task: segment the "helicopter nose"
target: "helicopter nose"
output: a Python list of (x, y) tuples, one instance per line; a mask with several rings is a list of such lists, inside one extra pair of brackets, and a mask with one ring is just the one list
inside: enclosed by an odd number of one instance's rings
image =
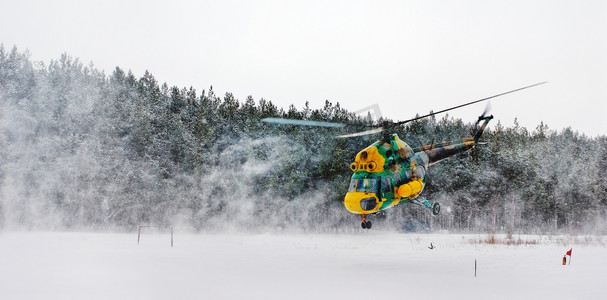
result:
[(348, 192), (344, 200), (344, 203), (347, 209), (351, 212), (360, 214), (364, 214), (371, 213), (378, 210), (378, 202), (375, 194), (370, 193), (354, 192)]

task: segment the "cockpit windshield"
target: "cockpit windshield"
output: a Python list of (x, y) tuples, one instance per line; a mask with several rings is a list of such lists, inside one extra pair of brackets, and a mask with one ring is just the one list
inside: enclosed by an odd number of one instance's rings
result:
[(377, 186), (378, 188), (377, 180), (375, 179), (365, 178), (367, 179), (352, 179), (350, 183), (349, 192), (356, 192), (373, 193), (377, 193)]

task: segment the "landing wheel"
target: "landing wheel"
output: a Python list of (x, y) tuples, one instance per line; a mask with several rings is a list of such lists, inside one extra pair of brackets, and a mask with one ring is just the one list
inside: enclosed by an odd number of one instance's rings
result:
[(364, 229), (370, 229), (372, 225), (373, 224), (369, 221), (366, 221), (366, 216), (367, 215), (363, 214), (361, 216), (362, 224), (361, 222), (361, 227)]
[(438, 215), (440, 211), (440, 204), (438, 202), (434, 202), (432, 205), (431, 210), (432, 210), (432, 214), (434, 215)]
[(364, 222), (364, 220), (361, 224), (361, 227), (364, 229), (371, 229), (372, 225), (373, 224), (369, 221)]

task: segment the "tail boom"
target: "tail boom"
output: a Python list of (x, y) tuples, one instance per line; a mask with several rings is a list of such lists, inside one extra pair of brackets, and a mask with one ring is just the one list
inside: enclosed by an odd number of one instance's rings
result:
[(490, 120), (494, 117), (492, 116), (480, 116), (477, 124), (484, 121), (473, 137), (469, 137), (449, 142), (444, 142), (437, 144), (426, 145), (413, 149), (415, 153), (422, 151), (426, 153), (429, 159), (429, 164), (431, 165), (451, 156), (467, 151), (479, 144), (479, 140)]

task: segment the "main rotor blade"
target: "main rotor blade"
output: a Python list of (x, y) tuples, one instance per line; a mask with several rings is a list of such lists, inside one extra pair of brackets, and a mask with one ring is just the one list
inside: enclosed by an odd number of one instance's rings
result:
[(385, 128), (380, 127), (378, 128), (377, 128), (361, 132), (354, 133), (350, 134), (340, 135), (336, 137), (338, 138), (345, 138), (354, 137), (379, 133), (385, 130), (383, 129)]
[(327, 127), (338, 128), (342, 128), (347, 125), (343, 123), (337, 123), (317, 121), (297, 120), (293, 119), (271, 118), (265, 118), (261, 120), (262, 122), (278, 124), (285, 125), (291, 125), (308, 126)]
[(436, 112), (431, 113), (426, 115), (403, 121), (395, 122), (394, 125), (400, 125), (428, 117), (438, 114), (466, 106), (476, 103), (484, 101), (515, 92), (547, 83), (548, 82), (542, 82), (527, 86), (506, 92), (488, 97), (463, 104)]

